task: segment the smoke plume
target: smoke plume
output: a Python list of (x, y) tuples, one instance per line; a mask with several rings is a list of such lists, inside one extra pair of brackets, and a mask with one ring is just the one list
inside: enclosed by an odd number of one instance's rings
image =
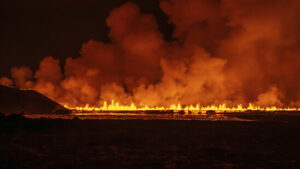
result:
[[(109, 34), (110, 42), (107, 43), (91, 40), (83, 44), (81, 50), (81, 55), (76, 58), (68, 58), (63, 66), (58, 61), (49, 55), (40, 62), (39, 69), (33, 74), (28, 67), (12, 68), (11, 76), (14, 81), (14, 86), (23, 89), (34, 89), (61, 103), (71, 106), (82, 106), (86, 104), (97, 106), (104, 102), (114, 100), (122, 104), (130, 104), (154, 106), (167, 106), (180, 103), (184, 105), (199, 104), (203, 105), (222, 104), (232, 105), (254, 103), (261, 106), (300, 106), (300, 82), (299, 78), (300, 66), (300, 4), (298, 0), (167, 0), (161, 0), (160, 7), (168, 17), (170, 22), (175, 28), (172, 41), (166, 41), (159, 30), (155, 17), (150, 14), (143, 14), (134, 3), (129, 2), (111, 11), (106, 23), (110, 30)], [(4, 77), (0, 79), (0, 83), (9, 86), (13, 85), (10, 79)]]

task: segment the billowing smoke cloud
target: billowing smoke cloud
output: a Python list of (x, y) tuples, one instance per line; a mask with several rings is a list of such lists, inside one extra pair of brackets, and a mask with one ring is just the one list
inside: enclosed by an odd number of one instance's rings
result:
[(61, 95), (61, 90), (60, 86), (61, 82), (63, 79), (63, 77), (59, 63), (59, 61), (50, 56), (48, 56), (43, 59), (40, 63), (39, 68), (36, 72), (34, 77), (37, 79), (35, 85), (33, 89), (38, 91), (46, 95), (51, 98), (55, 99), (55, 100), (59, 98)]
[(277, 105), (278, 106), (282, 106), (282, 101), (281, 103), (280, 98), (281, 94), (277, 87), (271, 87), (268, 91), (259, 95), (258, 98), (257, 102), (254, 104), (264, 107)]
[(13, 81), (10, 79), (6, 77), (1, 77), (0, 80), (0, 85), (3, 85), (8, 87), (12, 87), (13, 85)]
[(31, 72), (30, 68), (26, 67), (13, 67), (11, 70), (11, 75), (15, 82), (15, 86), (22, 89), (30, 88), (32, 86), (32, 82), (30, 81), (32, 78), (32, 70)]
[[(107, 25), (110, 29), (109, 36), (112, 42), (106, 43), (91, 40), (83, 44), (81, 50), (81, 56), (67, 59), (62, 72), (60, 62), (52, 57), (47, 57), (41, 61), (39, 68), (33, 76), (29, 68), (24, 67), (12, 69), (12, 78), (15, 86), (24, 89), (34, 89), (61, 103), (71, 106), (82, 106), (86, 104), (97, 106), (113, 99), (123, 104), (129, 104), (133, 102), (139, 105), (160, 106), (180, 103), (184, 105), (196, 104), (207, 105), (225, 103), (229, 105), (246, 104), (250, 102), (263, 106), (300, 106), (300, 82), (298, 73), (300, 72), (300, 3), (296, 0), (252, 0), (161, 0), (160, 6), (162, 10), (169, 18), (169, 22), (176, 27), (173, 33), (174, 41), (165, 41), (159, 30), (154, 16), (141, 13), (138, 6), (132, 3), (127, 3), (112, 11), (106, 21)], [(11, 87), (12, 81), (7, 78), (1, 78), (0, 83)]]

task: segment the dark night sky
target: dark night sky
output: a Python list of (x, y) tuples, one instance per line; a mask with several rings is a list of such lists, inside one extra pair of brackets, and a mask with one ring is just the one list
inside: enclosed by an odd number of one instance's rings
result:
[[(127, 2), (128, 0), (41, 0), (10, 0), (8, 1), (0, 1), (0, 15), (2, 23), (0, 29), (0, 76), (9, 76), (11, 67), (16, 66), (30, 66), (34, 71), (38, 66), (40, 60), (46, 56), (53, 56), (60, 59), (63, 62), (66, 57), (75, 57), (79, 56), (80, 48), (83, 42), (93, 39), (101, 41), (108, 41), (107, 35), (109, 30), (105, 24), (105, 20), (111, 10)], [(159, 27), (166, 39), (170, 38), (172, 31), (172, 26), (167, 23), (167, 18), (160, 9), (158, 0), (133, 0), (138, 5), (143, 13), (150, 13), (154, 15), (158, 21)]]

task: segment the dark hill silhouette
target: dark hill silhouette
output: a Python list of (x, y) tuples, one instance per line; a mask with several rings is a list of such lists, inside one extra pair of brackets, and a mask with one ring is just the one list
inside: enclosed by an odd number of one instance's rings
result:
[(70, 111), (59, 104), (55, 102), (43, 95), (35, 91), (31, 90), (21, 90), (0, 85), (0, 112), (7, 114), (19, 113), (32, 114), (56, 113), (69, 113)]

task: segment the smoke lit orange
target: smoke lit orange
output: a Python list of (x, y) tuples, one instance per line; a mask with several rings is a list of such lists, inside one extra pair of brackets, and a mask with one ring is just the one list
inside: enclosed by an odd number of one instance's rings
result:
[[(11, 77), (0, 77), (0, 84), (19, 88), (36, 90), (59, 103), (78, 110), (123, 110), (174, 110), (199, 111), (203, 110), (230, 111), (262, 110), (266, 111), (283, 110), (299, 110), (300, 104), (300, 58), (299, 1), (285, 1), (281, 0), (271, 1), (230, 1), (192, 0), (188, 1), (176, 0), (160, 0), (160, 8), (168, 17), (169, 21), (174, 27), (171, 40), (165, 39), (154, 16), (150, 14), (144, 14), (136, 4), (129, 2), (111, 11), (106, 20), (106, 24), (109, 29), (109, 42), (90, 40), (81, 45), (80, 56), (67, 58), (62, 66), (60, 60), (52, 56), (45, 57), (40, 63), (38, 69), (34, 72), (28, 67), (15, 67), (11, 69)], [(102, 102), (111, 100), (117, 101), (109, 104)]]

